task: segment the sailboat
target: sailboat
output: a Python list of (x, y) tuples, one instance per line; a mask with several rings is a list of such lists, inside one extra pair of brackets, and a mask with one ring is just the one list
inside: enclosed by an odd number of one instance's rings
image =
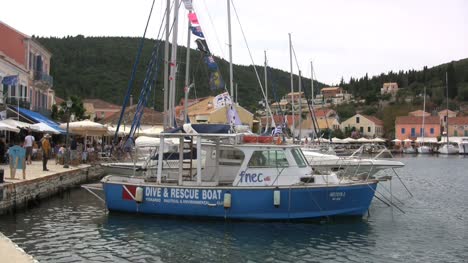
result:
[[(193, 217), (209, 217), (227, 220), (231, 219), (252, 220), (298, 220), (334, 216), (361, 216), (367, 212), (376, 191), (378, 180), (353, 180), (346, 178), (340, 178), (335, 174), (315, 174), (302, 153), (299, 145), (281, 145), (269, 143), (246, 143), (243, 134), (159, 133), (160, 145), (157, 156), (157, 169), (155, 174), (148, 174), (141, 176), (128, 176), (108, 175), (101, 180), (105, 196), (106, 205), (109, 210), (137, 213)], [(179, 149), (183, 150), (184, 140), (190, 139), (196, 146), (188, 150), (203, 153), (203, 158), (196, 158), (196, 171), (185, 171), (181, 164), (176, 171), (164, 174), (165, 164), (163, 157), (165, 140), (169, 138), (179, 140)], [(179, 154), (179, 164), (183, 163), (183, 156)]]
[(444, 154), (457, 154), (459, 153), (459, 149), (452, 144), (450, 144), (449, 136), (449, 132), (448, 127), (449, 127), (448, 100), (448, 75), (446, 71), (446, 91), (447, 105), (446, 114), (446, 127), (445, 131), (446, 135), (446, 143), (442, 145), (443, 146), (439, 148), (439, 153)]
[(424, 87), (424, 91), (423, 108), (422, 126), (422, 130), (421, 137), (422, 135), (422, 140), (417, 148), (417, 152), (421, 154), (427, 154), (432, 153), (432, 150), (430, 146), (424, 145), (425, 129), (425, 110), (426, 92), (426, 87)]

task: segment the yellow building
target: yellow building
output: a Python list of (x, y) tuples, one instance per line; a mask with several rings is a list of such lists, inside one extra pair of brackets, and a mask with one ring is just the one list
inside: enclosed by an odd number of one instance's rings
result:
[[(216, 105), (215, 97), (211, 96), (203, 100), (188, 107), (188, 116), (191, 123), (199, 123), (222, 124), (228, 124), (227, 113), (229, 106)], [(253, 119), (253, 114), (248, 111), (240, 105), (235, 104), (235, 107), (239, 115), (240, 120), (243, 125), (247, 125), (252, 129)]]
[(353, 130), (353, 126), (357, 132), (358, 130), (362, 137), (363, 136), (371, 138), (378, 137), (383, 137), (383, 121), (375, 117), (359, 114), (357, 114), (352, 117), (341, 123), (341, 128), (344, 133), (347, 130)]

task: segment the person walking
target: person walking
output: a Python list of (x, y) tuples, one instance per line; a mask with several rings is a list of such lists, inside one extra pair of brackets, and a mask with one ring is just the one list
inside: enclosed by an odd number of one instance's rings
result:
[(49, 171), (47, 168), (47, 162), (50, 156), (51, 150), (51, 146), (49, 140), (51, 136), (49, 134), (45, 134), (42, 140), (42, 151), (43, 171)]
[(34, 136), (32, 136), (32, 132), (28, 130), (28, 134), (25, 138), (23, 146), (26, 150), (27, 165), (28, 164), (32, 164), (32, 160), (31, 159), (32, 157), (33, 147), (35, 140)]

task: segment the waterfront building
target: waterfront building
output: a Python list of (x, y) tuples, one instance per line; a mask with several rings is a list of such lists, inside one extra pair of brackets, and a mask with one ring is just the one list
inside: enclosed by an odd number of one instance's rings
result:
[[(211, 96), (205, 99), (198, 102), (188, 107), (188, 117), (191, 123), (199, 123), (222, 124), (230, 124), (227, 120), (227, 116), (228, 106), (216, 105), (215, 97)], [(238, 104), (234, 104), (235, 109), (236, 109), (239, 116), (240, 120), (243, 125), (247, 125), (252, 129), (253, 121), (253, 114)]]
[(85, 107), (86, 111), (86, 115), (95, 116), (96, 119), (101, 120), (108, 118), (116, 113), (118, 113), (121, 111), (122, 107), (105, 101), (100, 99), (84, 99), (83, 102), (83, 106)]
[(456, 136), (468, 137), (468, 116), (463, 116), (465, 117), (454, 117), (449, 119), (449, 123), (448, 132), (450, 137), (458, 137)]
[(383, 135), (383, 121), (375, 117), (361, 114), (357, 114), (346, 120), (341, 123), (341, 128), (343, 132), (348, 132), (353, 130), (358, 131), (361, 135), (369, 138), (382, 137)]
[(429, 116), (424, 118), (424, 132), (422, 128), (423, 117), (419, 116), (397, 116), (395, 122), (395, 135), (396, 139), (402, 140), (409, 139), (414, 140), (418, 137), (425, 137), (427, 138), (432, 137), (434, 138), (441, 135), (441, 127), (439, 117), (435, 116)]
[[(33, 38), (20, 32), (12, 27), (1, 21), (0, 22), (0, 102), (4, 105), (10, 105), (24, 109), (38, 112), (46, 116), (50, 116), (52, 105), (55, 105), (55, 93), (53, 89), (53, 79), (50, 75), (50, 60), (52, 56), (51, 52), (44, 47)], [(15, 82), (6, 81), (7, 77), (12, 77), (17, 76)]]
[[(163, 113), (154, 110), (150, 108), (145, 107), (142, 117), (140, 121), (140, 129), (142, 130), (147, 129), (153, 127), (163, 129)], [(133, 120), (135, 116), (137, 105), (132, 105), (127, 107), (126, 107), (121, 124), (120, 131), (129, 131), (131, 127)], [(118, 123), (120, 116), (120, 110), (99, 121), (100, 123), (115, 127)]]

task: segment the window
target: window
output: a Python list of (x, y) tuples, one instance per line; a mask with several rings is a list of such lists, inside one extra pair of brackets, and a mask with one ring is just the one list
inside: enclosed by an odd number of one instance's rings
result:
[(371, 128), (372, 127), (368, 126), (368, 132), (371, 132)]
[(249, 160), (248, 167), (287, 167), (290, 165), (289, 164), (284, 153), (284, 151), (274, 150), (266, 150), (262, 151), (255, 151), (252, 155), (251, 159)]
[(401, 128), (401, 134), (405, 134), (405, 128)]
[(420, 128), (420, 136), (425, 136), (424, 129), (422, 128)]
[(434, 134), (434, 128), (430, 128), (430, 134)]
[(415, 129), (415, 128), (411, 128), (411, 136), (414, 137), (416, 136), (415, 132), (416, 134)]
[(456, 130), (454, 130), (454, 136), (458, 136), (458, 131)]
[(364, 131), (364, 129), (361, 125), (360, 129), (360, 133), (363, 133)]
[(360, 123), (360, 117), (356, 117), (356, 122), (357, 124)]
[(464, 136), (468, 136), (468, 130), (464, 130)]
[(244, 153), (241, 151), (237, 149), (232, 149), (226, 150), (228, 149), (224, 150), (220, 150), (219, 153), (219, 165), (240, 165), (244, 159)]
[(292, 149), (291, 152), (295, 160), (298, 167), (306, 167), (307, 165), (307, 163), (302, 153), (299, 149)]

